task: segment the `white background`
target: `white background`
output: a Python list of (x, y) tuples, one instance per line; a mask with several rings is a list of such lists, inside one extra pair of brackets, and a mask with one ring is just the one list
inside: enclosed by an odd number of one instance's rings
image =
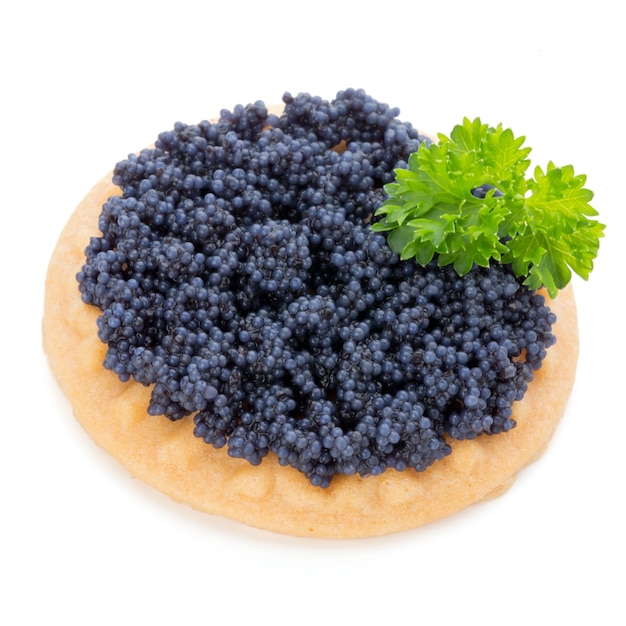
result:
[[(59, 2), (21, 2), (0, 8), (0, 167), (2, 307), (2, 385), (0, 447), (0, 624), (99, 624), (312, 623), (537, 624), (624, 624), (624, 417), (624, 311), (618, 300), (623, 284), (624, 248), (624, 64), (626, 57), (617, 1), (439, 2), (187, 2)], [(434, 525), (389, 537), (354, 541), (305, 540), (271, 534), (191, 511), (134, 480), (93, 443), (79, 427), (48, 370), (41, 347), (40, 326), (46, 265), (62, 226), (90, 186), (127, 154), (149, 143), (177, 120), (194, 123), (235, 105), (256, 100), (279, 102), (284, 91), (306, 91), (329, 98), (345, 87), (361, 87), (380, 100), (401, 108), (401, 116), (425, 131), (446, 133), (466, 115), (509, 126), (533, 148), (533, 163), (573, 164), (588, 180), (607, 231), (591, 280), (576, 282), (582, 346), (577, 381), (568, 409), (547, 454), (522, 474), (509, 494)]]

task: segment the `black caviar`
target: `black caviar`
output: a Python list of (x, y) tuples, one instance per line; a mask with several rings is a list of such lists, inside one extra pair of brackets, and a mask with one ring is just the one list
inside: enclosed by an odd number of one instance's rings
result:
[(123, 379), (154, 386), (148, 411), (175, 420), (194, 413), (195, 435), (217, 447), (227, 446), (229, 454), (257, 465), (271, 450), (280, 462), (302, 471), (314, 485), (326, 487), (335, 474), (377, 475), (389, 468), (422, 470), (451, 452), (445, 437), (462, 440), (512, 429), (512, 404), (521, 399), (554, 338), (551, 329), (555, 319), (541, 296), (523, 287), (507, 266), (477, 267), (461, 278), (451, 269), (401, 260), (387, 245), (385, 236), (370, 230), (374, 212), (385, 198), (383, 187), (425, 139), (409, 124), (398, 120), (399, 110), (380, 103), (361, 90), (347, 89), (330, 101), (304, 94), (283, 96), (284, 114), (274, 117), (261, 102), (223, 112), (217, 123), (181, 124), (160, 135), (154, 147), (117, 164), (113, 179), (123, 192), (105, 202), (99, 221), (101, 235), (91, 239), (78, 280), (84, 302), (101, 308), (97, 334), (108, 347), (104, 365)]

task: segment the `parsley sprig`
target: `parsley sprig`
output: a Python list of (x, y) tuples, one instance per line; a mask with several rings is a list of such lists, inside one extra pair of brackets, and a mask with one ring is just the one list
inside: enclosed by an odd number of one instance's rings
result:
[(600, 238), (604, 235), (604, 225), (593, 219), (598, 213), (589, 203), (594, 193), (584, 187), (587, 177), (575, 174), (572, 166), (557, 167), (550, 161), (545, 170), (535, 167), (532, 177), (527, 177), (530, 148), (523, 146), (525, 137), (515, 137), (510, 129), (488, 127), (478, 118), (472, 121), (465, 117), (462, 124), (455, 127), (448, 137), (440, 133), (438, 143), (423, 142), (408, 162), (408, 169), (396, 169), (396, 181), (384, 187), (388, 197), (375, 214), (383, 218), (371, 226), (376, 231), (388, 231), (388, 244), (404, 260), (413, 258), (424, 267), (436, 256), (438, 265), (452, 264), (460, 275), (467, 274), (474, 264), (487, 267), (491, 261), (510, 263), (515, 274), (531, 289), (545, 288), (552, 298), (569, 282), (573, 271), (587, 280), (598, 252)]

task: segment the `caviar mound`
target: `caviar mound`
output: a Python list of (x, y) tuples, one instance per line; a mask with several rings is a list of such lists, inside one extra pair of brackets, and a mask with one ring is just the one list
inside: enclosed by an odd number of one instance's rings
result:
[[(393, 266), (382, 245), (367, 239), (367, 223), (375, 201), (362, 195), (375, 185), (364, 174), (350, 177), (346, 162), (352, 152), (347, 141), (346, 157), (327, 156), (328, 148), (351, 139), (354, 129), (328, 134), (319, 100), (311, 107), (291, 108), (296, 124), (304, 132), (303, 115), (307, 110), (307, 145), (319, 143), (319, 157), (334, 159), (331, 167), (345, 166), (343, 205), (352, 205), (355, 214), (348, 235), (362, 246), (351, 247), (324, 199), (330, 185), (335, 196), (342, 177), (320, 184), (324, 170), (317, 161), (317, 180), (302, 180), (306, 202), (301, 204), (286, 186), (272, 183), (265, 198), (243, 184), (242, 172), (213, 174), (210, 190), (196, 154), (203, 143), (195, 127), (180, 127), (160, 139), (171, 147), (184, 136), (185, 151), (194, 174), (182, 178), (160, 153), (146, 152), (116, 170), (113, 180), (127, 189), (138, 175), (138, 194), (127, 194), (124, 208), (118, 190), (108, 178), (97, 185), (72, 217), (53, 255), (47, 282), (44, 339), (52, 368), (72, 403), (78, 418), (96, 441), (120, 460), (131, 472), (162, 491), (201, 510), (226, 515), (257, 526), (294, 534), (343, 537), (380, 534), (421, 525), (483, 498), (508, 482), (547, 442), (563, 410), (573, 382), (577, 350), (575, 306), (569, 289), (550, 305), (558, 320), (553, 330), (544, 314), (543, 339), (549, 345), (552, 329), (559, 340), (545, 358), (535, 338), (526, 337), (526, 369), (519, 358), (494, 357), (503, 371), (499, 385), (511, 397), (534, 376), (522, 403), (502, 407), (500, 422), (462, 418), (462, 406), (450, 413), (448, 433), (433, 432), (423, 447), (421, 435), (406, 457), (393, 453), (393, 420), (378, 419), (376, 434), (365, 432), (386, 454), (377, 458), (368, 447), (355, 467), (345, 449), (358, 442), (341, 439), (353, 426), (367, 396), (379, 398), (381, 416), (413, 402), (410, 391), (398, 390), (395, 397), (372, 384), (356, 390), (353, 382), (371, 381), (370, 370), (385, 360), (359, 358), (357, 370), (348, 357), (339, 371), (347, 386), (334, 382), (332, 402), (344, 406), (343, 427), (326, 446), (326, 462), (307, 466), (308, 460), (293, 456), (301, 434), (283, 426), (270, 451), (271, 434), (261, 428), (244, 428), (255, 422), (248, 399), (254, 387), (258, 415), (285, 414), (286, 408), (275, 409), (278, 400), (301, 412), (303, 396), (328, 422), (330, 398), (319, 395), (319, 385), (333, 369), (326, 364), (336, 358), (323, 339), (344, 328), (343, 344), (379, 352), (385, 335), (366, 341), (407, 307), (341, 322), (336, 306), (347, 300), (355, 311), (358, 297), (377, 297), (361, 287), (366, 267), (358, 257), (363, 246), (384, 257), (379, 267)], [(191, 265), (209, 259), (207, 277), (217, 285), (237, 273), (237, 303), (217, 299), (203, 308), (220, 316), (220, 334), (209, 338), (217, 344), (235, 330), (256, 348), (245, 353), (229, 348), (233, 364), (239, 359), (254, 376), (239, 389), (231, 374), (194, 387), (190, 376), (171, 386), (155, 374), (159, 328), (184, 326), (176, 316), (190, 317), (189, 309), (172, 306), (143, 343), (128, 350), (141, 306), (123, 307), (137, 295), (135, 286), (147, 277), (129, 274), (128, 260), (155, 267), (150, 279), (163, 300), (174, 292), (190, 299), (206, 299), (207, 285), (184, 275)], [(287, 364), (281, 331), (287, 328), (298, 344), (317, 336), (320, 358), (297, 381), (298, 399), (266, 382), (268, 356)], [(267, 115), (257, 106), (224, 119), (239, 130), (221, 143), (238, 160), (267, 123)], [(143, 212), (160, 228), (164, 222), (172, 225), (165, 246), (157, 249), (145, 229), (120, 246), (108, 245)], [(79, 302), (74, 276), (84, 271), (84, 244), (89, 240), (98, 269), (89, 292), (103, 311)], [(321, 259), (333, 281), (318, 281), (314, 295), (306, 272)], [(246, 232), (236, 234), (225, 201), (233, 209), (245, 207)], [(238, 421), (232, 422), (233, 404), (217, 401), (227, 386), (240, 394)], [(188, 357), (189, 327), (166, 340), (186, 347), (175, 354), (177, 362)], [(488, 399), (466, 392), (465, 409), (482, 410)], [(380, 139), (365, 123), (359, 139), (372, 148)], [(378, 173), (378, 188), (402, 155), (402, 149)], [(153, 178), (175, 189), (167, 196), (144, 182)], [(427, 362), (453, 357), (424, 345)], [(399, 323), (416, 331), (420, 321), (418, 310)], [(188, 211), (177, 212), (170, 200), (185, 193)], [(130, 381), (142, 366), (152, 387)], [(397, 345), (398, 362), (411, 367), (410, 354)], [(435, 405), (429, 414), (417, 413), (411, 423), (436, 419)], [(206, 228), (218, 228), (217, 239), (229, 245), (216, 247)], [(410, 457), (423, 472), (400, 471)], [(206, 220), (206, 195), (218, 220)], [(270, 134), (285, 151), (284, 130)], [(405, 150), (419, 136), (395, 142)], [(332, 293), (333, 283), (347, 285), (344, 293)], [(238, 328), (227, 323), (233, 316), (239, 312)], [(513, 291), (519, 287), (505, 281), (500, 288)], [(498, 285), (501, 279), (484, 275), (480, 278)], [(306, 173), (297, 167), (289, 172), (295, 178)], [(506, 381), (520, 377), (515, 386), (506, 390)], [(326, 255), (311, 256), (312, 245)], [(235, 254), (244, 248), (247, 264)], [(278, 204), (281, 215), (267, 215)], [(271, 347), (259, 361), (262, 345)], [(193, 365), (200, 370), (208, 365), (197, 360)], [(200, 217), (190, 226), (187, 214)], [(560, 373), (553, 363), (567, 362)], [(492, 353), (498, 353), (496, 329)], [(228, 354), (218, 346), (213, 356)], [(495, 437), (476, 434), (503, 431)], [(95, 239), (98, 228), (108, 236)], [(102, 369), (102, 361), (118, 376)], [(183, 381), (190, 392), (179, 393)], [(476, 286), (461, 285), (467, 293)], [(332, 439), (332, 427), (323, 435)], [(206, 446), (201, 439), (222, 447)]]
[(272, 116), (261, 102), (223, 112), (217, 123), (181, 124), (159, 135), (155, 146), (117, 164), (112, 179), (123, 191), (105, 201), (99, 220), (101, 235), (90, 240), (78, 282), (84, 303), (99, 307), (98, 336), (108, 347), (104, 365), (125, 381), (131, 378), (152, 388), (148, 412), (175, 420), (194, 413), (195, 434), (214, 447), (226, 446), (230, 455), (257, 465), (271, 452), (284, 464), (298, 469), (316, 486), (327, 487), (336, 475), (377, 475), (389, 469), (422, 471), (451, 452), (444, 435), (460, 440), (512, 429), (511, 405), (520, 399), (554, 339), (550, 329), (554, 317), (542, 298), (522, 286), (507, 266), (476, 267), (464, 277), (433, 264), (424, 269), (412, 261), (403, 261), (371, 227), (386, 186), (424, 139), (412, 126), (397, 119), (398, 111), (360, 91), (346, 90), (331, 102), (305, 94), (284, 96), (284, 112)]

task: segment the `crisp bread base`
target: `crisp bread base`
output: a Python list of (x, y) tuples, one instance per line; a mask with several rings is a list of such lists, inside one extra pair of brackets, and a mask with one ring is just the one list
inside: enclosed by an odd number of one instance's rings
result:
[(255, 527), (298, 536), (337, 538), (353, 538), (380, 535), (411, 529), (447, 516), (479, 501), (505, 492), (519, 471), (543, 452), (561, 418), (574, 383), (578, 353), (578, 335), (576, 307), (571, 285), (549, 304), (559, 319), (553, 330), (557, 339), (522, 401), (515, 404), (513, 416), (518, 426), (506, 434), (484, 436), (472, 441), (451, 441), (452, 453), (423, 472), (389, 470), (378, 477), (336, 476), (328, 489), (313, 487), (298, 470), (280, 465), (271, 453), (256, 468), (245, 461), (229, 457), (225, 449), (215, 449), (194, 436), (192, 416), (173, 423), (164, 417), (146, 414), (151, 390), (134, 381), (123, 383), (102, 365), (107, 347), (96, 336), (96, 320), (101, 310), (81, 302), (76, 277), (84, 262), (84, 249), (90, 237), (98, 235), (98, 217), (105, 199), (120, 192), (109, 176), (97, 183), (77, 208), (63, 230), (51, 258), (46, 281), (43, 327), (44, 346), (52, 371), (72, 405), (76, 417), (95, 442), (119, 461), (131, 474), (178, 501), (207, 513), (225, 516)]

